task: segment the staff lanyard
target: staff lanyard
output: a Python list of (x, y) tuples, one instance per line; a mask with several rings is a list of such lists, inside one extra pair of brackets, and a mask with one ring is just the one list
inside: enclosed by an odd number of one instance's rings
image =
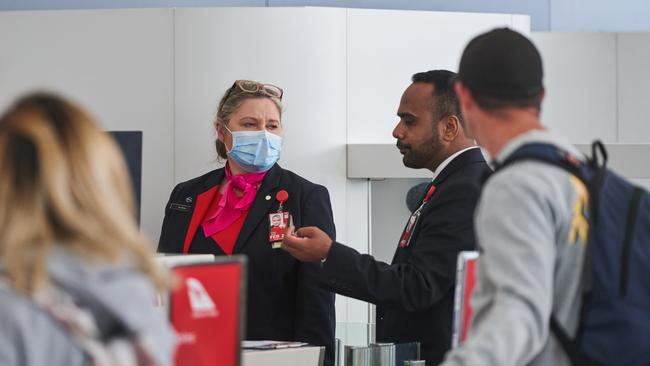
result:
[(426, 194), (421, 204), (411, 215), (401, 237), (399, 244), (399, 248), (404, 248), (409, 246), (412, 235), (413, 230), (418, 222), (423, 206), (429, 201), (433, 194), (436, 190), (436, 186), (432, 184)]

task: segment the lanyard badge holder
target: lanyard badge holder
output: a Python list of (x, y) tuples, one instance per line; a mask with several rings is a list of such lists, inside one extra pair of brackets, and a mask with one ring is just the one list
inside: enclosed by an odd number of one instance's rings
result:
[(428, 202), (435, 191), (436, 190), (436, 186), (432, 184), (426, 194), (421, 204), (411, 215), (403, 232), (399, 242), (399, 248), (405, 248), (409, 246), (413, 231), (416, 225), (419, 220), (423, 206)]
[(288, 194), (286, 190), (280, 190), (276, 195), (276, 200), (279, 201), (279, 206), (276, 212), (269, 214), (269, 241), (271, 244), (272, 249), (276, 249), (281, 248), (282, 242), (286, 228), (290, 225), (290, 216), (289, 212), (283, 210), (284, 204), (288, 198)]

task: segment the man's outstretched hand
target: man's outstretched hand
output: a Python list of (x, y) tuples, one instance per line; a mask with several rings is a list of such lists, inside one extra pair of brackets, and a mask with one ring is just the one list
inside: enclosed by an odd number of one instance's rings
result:
[(305, 262), (315, 262), (323, 260), (326, 258), (332, 245), (332, 239), (323, 231), (317, 227), (304, 227), (297, 230), (291, 225), (286, 231), (283, 241), (282, 248), (284, 250), (300, 261)]

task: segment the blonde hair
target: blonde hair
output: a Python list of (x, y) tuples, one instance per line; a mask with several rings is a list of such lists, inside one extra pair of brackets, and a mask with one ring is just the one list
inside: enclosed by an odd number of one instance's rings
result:
[(125, 260), (132, 263), (160, 289), (167, 288), (168, 277), (154, 262), (152, 249), (140, 234), (135, 219), (134, 201), (124, 161), (115, 143), (109, 135), (99, 129), (88, 114), (79, 107), (55, 95), (37, 93), (20, 98), (0, 119), (0, 263), (13, 288), (23, 293), (31, 293), (49, 281), (44, 261), (52, 248), (61, 246), (91, 261), (114, 263)]
[[(269, 99), (275, 104), (279, 111), (281, 117), (283, 109), (280, 98), (270, 96), (262, 91), (254, 92), (246, 92), (242, 90), (234, 84), (225, 91), (218, 105), (215, 127), (217, 122), (227, 125), (232, 114), (236, 112), (244, 101), (248, 99), (260, 99), (264, 98)], [(223, 159), (227, 159), (227, 149), (224, 143), (218, 139), (215, 139), (215, 145), (216, 151), (219, 157)]]

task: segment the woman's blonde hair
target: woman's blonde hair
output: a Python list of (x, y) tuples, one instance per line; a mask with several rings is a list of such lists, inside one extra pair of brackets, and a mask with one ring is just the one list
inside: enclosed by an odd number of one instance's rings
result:
[[(283, 109), (281, 99), (267, 94), (262, 91), (254, 92), (244, 92), (234, 84), (230, 88), (225, 91), (218, 105), (215, 126), (216, 128), (216, 123), (222, 123), (227, 125), (232, 114), (236, 112), (244, 101), (248, 99), (260, 99), (264, 98), (269, 99), (275, 104), (279, 111), (281, 117)], [(227, 159), (227, 149), (224, 143), (217, 138), (215, 141), (215, 146), (218, 156), (223, 159)]]
[(166, 288), (168, 281), (167, 276), (154, 262), (152, 249), (140, 234), (135, 220), (134, 201), (124, 161), (116, 144), (108, 134), (100, 130), (84, 110), (70, 102), (51, 94), (37, 93), (20, 98), (0, 119), (0, 263), (13, 288), (23, 293), (31, 293), (49, 281), (44, 261), (51, 249), (57, 246), (64, 247), (92, 262), (113, 263), (125, 260), (137, 266), (160, 289)]

